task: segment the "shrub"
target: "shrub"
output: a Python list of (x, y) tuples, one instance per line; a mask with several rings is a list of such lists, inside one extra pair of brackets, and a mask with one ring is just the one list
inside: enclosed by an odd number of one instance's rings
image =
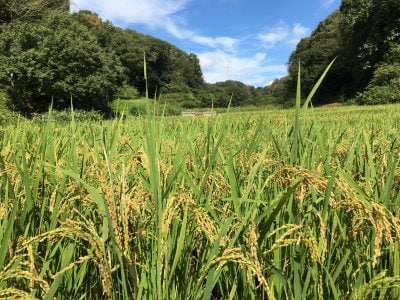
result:
[(400, 78), (390, 80), (392, 81), (388, 85), (380, 86), (372, 86), (366, 89), (363, 93), (359, 93), (356, 97), (355, 100), (358, 104), (365, 105), (390, 104), (389, 103), (400, 103)]
[(121, 86), (118, 91), (118, 98), (123, 99), (137, 99), (139, 96), (139, 92), (135, 87), (130, 85), (125, 84)]
[(16, 123), (17, 120), (22, 116), (15, 112), (14, 112), (10, 106), (9, 100), (5, 92), (1, 91), (0, 92), (0, 125), (3, 125)]
[(135, 116), (151, 114), (159, 115), (169, 115), (167, 116), (175, 115), (179, 115), (182, 110), (180, 106), (169, 103), (166, 103), (158, 101), (155, 104), (153, 100), (149, 100), (145, 101), (131, 101), (134, 102), (130, 104), (129, 113), (130, 115)]
[[(39, 114), (35, 113), (31, 114), (32, 120), (40, 122), (46, 122), (50, 117), (53, 121), (60, 122), (70, 122), (72, 118), (71, 110), (54, 110), (50, 113), (41, 113)], [(86, 121), (99, 121), (103, 119), (103, 116), (101, 112), (97, 111), (74, 110), (73, 114), (74, 120), (79, 122)]]
[(0, 108), (0, 125), (16, 124), (14, 123), (16, 123), (18, 119), (22, 117), (21, 115), (15, 112), (8, 110), (9, 109)]
[(400, 51), (400, 45), (394, 45), (385, 57), (385, 63), (381, 64), (374, 72), (373, 78), (365, 91), (356, 95), (355, 101), (360, 104), (379, 104), (396, 103), (400, 102), (400, 63), (399, 59)]

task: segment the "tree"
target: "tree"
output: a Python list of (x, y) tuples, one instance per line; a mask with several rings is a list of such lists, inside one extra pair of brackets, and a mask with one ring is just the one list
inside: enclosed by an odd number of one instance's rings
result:
[[(337, 57), (336, 61), (314, 98), (313, 103), (321, 104), (346, 98), (350, 98), (364, 91), (368, 85), (370, 93), (380, 91), (386, 92), (388, 88), (374, 84), (370, 80), (377, 81), (381, 74), (385, 73), (394, 68), (382, 63), (385, 56), (392, 47), (400, 42), (400, 1), (396, 0), (343, 0), (339, 11), (335, 12), (322, 21), (309, 37), (301, 40), (298, 44), (296, 50), (291, 54), (288, 65), (289, 76), (285, 83), (287, 87), (282, 88), (280, 81), (278, 85), (280, 91), (289, 91), (289, 98), (293, 98), (296, 90), (298, 63), (301, 62), (301, 72), (303, 95), (308, 93), (333, 58)], [(274, 90), (274, 85), (270, 88)]]
[(203, 87), (204, 83), (203, 75), (198, 57), (194, 53), (187, 54), (180, 51), (176, 51), (176, 49), (171, 49), (170, 54), (171, 52), (171, 77), (172, 75), (171, 81), (175, 82), (183, 86), (185, 86), (193, 90), (195, 90)]
[(400, 41), (400, 1), (396, 0), (343, 0), (340, 9), (343, 17), (340, 25), (341, 37), (341, 55), (343, 58), (343, 65), (347, 67), (345, 71), (352, 75), (351, 88), (353, 94), (357, 91), (362, 91), (369, 83), (373, 75), (375, 70), (391, 47)]
[(170, 93), (170, 89), (174, 93), (179, 93), (186, 94), (188, 89), (193, 90), (200, 88), (204, 83), (199, 61), (195, 54), (188, 54), (174, 46), (164, 41), (148, 36), (140, 34), (130, 29), (122, 29), (115, 26), (110, 22), (101, 20), (95, 13), (88, 11), (81, 11), (74, 14), (74, 18), (86, 25), (97, 38), (100, 45), (110, 51), (114, 51), (122, 63), (125, 71), (126, 83), (135, 87), (144, 95), (146, 87), (143, 75), (143, 53), (146, 53), (147, 70), (149, 93), (150, 95)]
[[(289, 77), (287, 81), (288, 86), (287, 88), (288, 92), (286, 97), (290, 99), (294, 98), (296, 87), (298, 71), (298, 63), (301, 62), (301, 82), (304, 95), (308, 94), (327, 66), (339, 53), (339, 26), (341, 19), (341, 12), (336, 11), (319, 23), (318, 27), (313, 31), (310, 37), (302, 39), (298, 44), (295, 51), (290, 56), (288, 64), (288, 69)], [(325, 82), (318, 91), (313, 100), (314, 103), (325, 103), (331, 100), (336, 100), (338, 93), (341, 89), (343, 81), (343, 74), (337, 63), (329, 72)]]
[(11, 13), (8, 8), (8, 7), (10, 0), (0, 0), (0, 24), (8, 22), (12, 21), (11, 20)]
[(16, 21), (0, 27), (0, 83), (7, 91), (15, 105), (22, 111), (39, 111), (46, 110), (49, 104), (53, 101), (56, 108), (64, 108), (69, 106), (72, 97), (75, 107), (83, 109), (95, 109), (106, 110), (108, 102), (112, 99), (122, 81), (122, 66), (117, 57), (111, 52), (107, 52), (97, 44), (97, 40), (87, 29), (68, 14), (50, 14), (40, 22), (30, 22)]
[(266, 87), (267, 92), (271, 94), (272, 96), (276, 98), (277, 102), (277, 103), (285, 105), (292, 106), (293, 104), (293, 99), (295, 98), (291, 98), (292, 92), (293, 91), (289, 91), (289, 89), (290, 84), (289, 83), (291, 79), (289, 76), (284, 76), (284, 77), (274, 80), (271, 85)]
[(215, 84), (208, 84), (201, 88), (208, 92), (197, 92), (196, 94), (201, 97), (200, 100), (204, 106), (209, 106), (211, 105), (210, 101), (213, 101), (214, 106), (219, 107), (228, 107), (230, 100), (232, 106), (238, 106), (251, 103), (255, 100), (255, 96), (254, 87), (249, 86), (239, 81), (228, 80), (223, 82), (218, 82)]
[(355, 98), (356, 102), (360, 104), (375, 104), (398, 103), (400, 102), (400, 43), (392, 46), (384, 57), (384, 61), (375, 70), (371, 82), (363, 92), (358, 94)]
[(69, 12), (70, 4), (70, 0), (60, 0), (56, 1), (52, 0), (0, 0), (0, 23), (5, 22), (9, 22), (19, 20), (36, 20), (40, 19), (50, 12), (56, 11), (61, 12)]

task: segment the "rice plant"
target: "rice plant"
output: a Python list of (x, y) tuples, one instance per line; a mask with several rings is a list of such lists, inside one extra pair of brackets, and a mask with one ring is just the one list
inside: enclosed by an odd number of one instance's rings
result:
[(225, 114), (207, 118), (193, 118), (142, 116), (137, 118), (98, 122), (76, 121), (72, 113), (69, 124), (56, 124), (50, 116), (45, 122), (21, 120), (16, 125), (2, 126), (0, 133), (0, 298), (53, 299), (322, 299), (397, 299), (400, 295), (400, 205), (400, 177), (399, 154), (400, 106), (327, 108), (305, 113), (309, 99), (301, 109), (299, 92), (296, 110), (281, 110)]

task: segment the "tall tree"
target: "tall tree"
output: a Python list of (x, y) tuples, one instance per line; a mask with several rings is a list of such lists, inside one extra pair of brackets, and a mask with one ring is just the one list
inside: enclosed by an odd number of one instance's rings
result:
[(30, 22), (16, 21), (0, 27), (0, 85), (7, 90), (18, 109), (25, 111), (35, 111), (46, 110), (49, 104), (53, 101), (56, 108), (64, 108), (69, 106), (72, 97), (76, 108), (106, 110), (108, 102), (112, 100), (115, 93), (122, 80), (122, 67), (118, 58), (111, 52), (107, 52), (97, 44), (96, 38), (89, 30), (66, 13), (46, 16), (41, 22)]
[[(322, 21), (309, 37), (301, 40), (290, 57), (288, 65), (289, 77), (283, 81), (277, 82), (271, 87), (271, 91), (289, 91), (289, 98), (293, 97), (296, 87), (298, 64), (300, 60), (302, 71), (302, 84), (304, 93), (309, 92), (330, 61), (335, 57), (337, 58), (326, 79), (314, 98), (316, 103), (324, 103), (352, 97), (361, 92), (369, 85), (372, 79), (377, 77), (384, 70), (388, 70), (388, 65), (382, 63), (390, 49), (400, 42), (400, 1), (396, 0), (343, 0), (339, 11), (335, 12)], [(274, 85), (280, 89), (273, 89)]]
[(188, 90), (200, 88), (204, 83), (199, 61), (196, 55), (186, 53), (174, 46), (164, 41), (148, 36), (142, 35), (131, 29), (122, 29), (115, 26), (110, 22), (101, 20), (95, 13), (88, 11), (81, 11), (73, 16), (84, 24), (97, 36), (99, 44), (105, 48), (115, 52), (124, 66), (127, 84), (135, 86), (143, 95), (146, 89), (146, 85), (143, 76), (143, 53), (146, 53), (147, 72), (149, 93), (152, 97), (155, 93), (182, 92), (186, 93)]
[(377, 104), (396, 103), (400, 103), (400, 43), (399, 43), (392, 46), (385, 55), (383, 60), (374, 71), (371, 81), (364, 92), (358, 94), (355, 98), (356, 102), (360, 104)]
[(376, 68), (383, 59), (385, 55), (392, 46), (400, 41), (400, 1), (396, 0), (343, 0), (340, 9), (343, 16), (340, 26), (341, 34), (341, 54), (345, 66), (347, 66), (347, 70), (352, 76), (352, 91), (362, 91), (369, 83)]
[(41, 18), (50, 12), (54, 11), (63, 12), (69, 12), (70, 6), (70, 0), (56, 0), (58, 1), (50, 0), (0, 0), (0, 23), (9, 22), (19, 20), (36, 20)]
[[(302, 88), (305, 94), (309, 93), (318, 79), (324, 71), (327, 65), (338, 55), (339, 49), (339, 26), (341, 19), (341, 13), (336, 11), (319, 23), (318, 27), (312, 32), (311, 36), (303, 39), (299, 42), (295, 50), (291, 55), (289, 59), (288, 66), (289, 80), (287, 81), (288, 85), (289, 95), (291, 98), (295, 95), (298, 69), (298, 63), (301, 62), (302, 78)], [(341, 71), (335, 66), (328, 75), (327, 79), (321, 87), (314, 98), (316, 103), (323, 103), (331, 100), (335, 100), (338, 90), (340, 90), (342, 81), (341, 77), (342, 75)]]

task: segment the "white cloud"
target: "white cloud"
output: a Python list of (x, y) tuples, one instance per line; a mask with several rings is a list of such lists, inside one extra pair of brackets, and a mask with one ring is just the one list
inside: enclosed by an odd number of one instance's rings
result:
[(90, 10), (99, 14), (102, 18), (116, 22), (123, 25), (130, 24), (145, 24), (151, 26), (163, 26), (169, 17), (184, 9), (184, 8), (188, 0), (111, 0), (73, 0), (71, 5), (72, 11), (83, 10)]
[[(206, 47), (202, 52), (198, 51), (198, 55), (203, 72), (205, 80), (211, 83), (230, 79), (241, 81), (247, 84), (258, 86), (263, 86), (275, 79), (286, 75), (286, 66), (282, 64), (272, 64), (265, 53), (261, 52), (243, 55), (240, 45), (244, 40), (227, 36), (204, 36), (191, 29), (183, 20), (179, 18), (179, 13), (185, 9), (190, 0), (73, 0), (71, 6), (73, 11), (88, 10), (98, 13), (101, 18), (109, 20), (120, 26), (125, 27), (135, 24), (145, 25), (160, 30), (164, 30), (177, 39), (188, 41)], [(253, 39), (255, 50), (263, 46), (269, 48), (281, 43), (291, 47), (302, 37), (309, 33), (309, 29), (298, 23), (291, 27), (285, 24), (267, 29), (255, 37), (247, 38), (245, 40)]]
[(221, 48), (227, 51), (233, 52), (238, 40), (233, 38), (224, 36), (218, 37), (209, 37), (200, 35), (193, 31), (185, 28), (185, 24), (175, 15), (186, 7), (188, 0), (113, 0), (74, 0), (71, 6), (73, 11), (82, 10), (87, 9), (98, 13), (100, 17), (114, 22), (119, 25), (126, 26), (130, 24), (141, 24), (153, 27), (164, 29), (176, 38), (180, 39), (189, 40), (195, 43), (217, 49)]
[(279, 26), (281, 27), (277, 27), (271, 28), (262, 33), (261, 32), (258, 36), (259, 40), (266, 44), (266, 46), (272, 47), (276, 45), (279, 42), (286, 40), (288, 37), (290, 32), (288, 27), (286, 26)]
[(327, 8), (328, 7), (329, 7), (335, 3), (337, 1), (335, 0), (322, 0), (322, 5)]
[(310, 35), (310, 29), (298, 23), (293, 27), (291, 37), (289, 41), (291, 44), (296, 45), (301, 39)]
[(201, 45), (210, 47), (216, 49), (224, 49), (225, 51), (234, 52), (235, 48), (238, 43), (238, 39), (233, 38), (224, 36), (220, 37), (209, 37), (196, 34), (194, 31), (178, 27), (176, 23), (172, 20), (167, 20), (165, 29), (175, 37), (181, 39), (189, 40), (193, 42)]
[(269, 48), (274, 47), (279, 43), (297, 44), (300, 39), (309, 35), (310, 29), (298, 23), (291, 28), (287, 25), (283, 25), (266, 29), (266, 30), (258, 35), (258, 39), (263, 43), (265, 47)]
[(195, 35), (190, 39), (193, 41), (198, 43), (199, 44), (207, 46), (214, 48), (222, 48), (228, 50), (226, 51), (234, 52), (236, 46), (238, 42), (238, 40), (230, 37), (218, 37), (214, 38), (202, 36)]
[(267, 59), (266, 53), (259, 52), (250, 57), (245, 57), (231, 53), (229, 53), (219, 50), (197, 54), (199, 58), (200, 62), (206, 82), (213, 83), (228, 80), (238, 80), (250, 85), (259, 86), (264, 86), (272, 80), (286, 75), (287, 69), (285, 65), (272, 65)]
[(295, 24), (294, 28), (292, 29), (292, 33), (296, 36), (303, 36), (303, 37), (309, 34), (310, 31), (309, 28), (306, 27), (300, 24)]

